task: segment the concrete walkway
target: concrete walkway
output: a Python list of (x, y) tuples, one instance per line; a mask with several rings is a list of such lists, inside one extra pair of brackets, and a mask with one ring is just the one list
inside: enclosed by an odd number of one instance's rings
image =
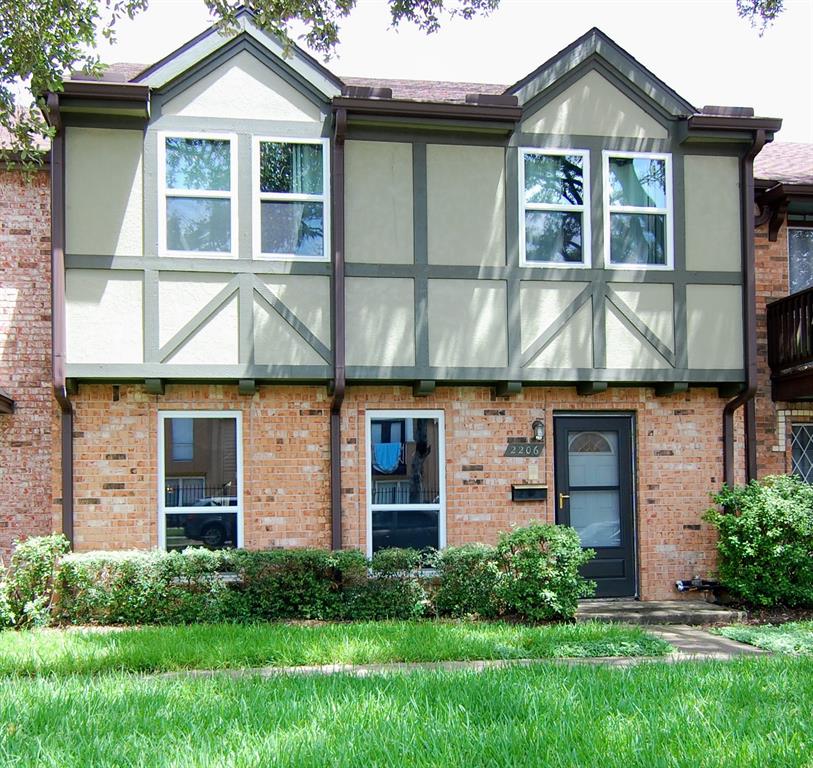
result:
[(598, 665), (616, 667), (628, 667), (646, 663), (670, 663), (709, 660), (729, 660), (735, 657), (765, 655), (766, 651), (713, 634), (693, 626), (683, 625), (647, 626), (647, 631), (671, 644), (676, 651), (665, 656), (653, 657), (611, 657), (457, 661), (351, 665), (343, 664), (285, 667), (271, 667), (213, 670), (185, 670), (160, 674), (159, 676), (169, 678), (206, 678), (224, 675), (231, 678), (254, 677), (273, 677), (289, 675), (321, 675), (344, 674), (361, 677), (383, 674), (404, 673), (419, 671), (467, 671), (480, 672), (485, 670), (528, 666), (549, 663), (572, 666), (583, 665)]
[(745, 612), (700, 600), (639, 601), (634, 599), (620, 598), (618, 599), (602, 599), (580, 600), (576, 616), (576, 622), (583, 622), (592, 620), (644, 625), (665, 625), (670, 624), (700, 626), (716, 624), (729, 624), (743, 621), (746, 617)]

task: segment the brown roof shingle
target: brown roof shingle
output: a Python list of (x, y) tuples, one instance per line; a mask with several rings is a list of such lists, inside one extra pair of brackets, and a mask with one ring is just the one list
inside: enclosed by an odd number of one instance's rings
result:
[(435, 102), (464, 103), (467, 94), (481, 94), (498, 95), (503, 93), (506, 89), (506, 85), (463, 82), (368, 78), (356, 77), (340, 77), (347, 86), (356, 86), (378, 88), (391, 88), (393, 99)]

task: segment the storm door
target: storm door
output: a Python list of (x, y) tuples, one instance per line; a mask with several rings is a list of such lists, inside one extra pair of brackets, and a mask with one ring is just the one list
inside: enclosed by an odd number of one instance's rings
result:
[(556, 523), (572, 526), (578, 532), (583, 547), (595, 549), (597, 557), (583, 569), (583, 575), (597, 582), (597, 597), (633, 596), (636, 592), (633, 461), (632, 442), (632, 418), (628, 416), (585, 416), (555, 416), (555, 488)]

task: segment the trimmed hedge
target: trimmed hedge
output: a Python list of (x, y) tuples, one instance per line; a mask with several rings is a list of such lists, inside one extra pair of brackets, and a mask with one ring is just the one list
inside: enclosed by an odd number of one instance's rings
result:
[(755, 606), (780, 606), (796, 607), (813, 605), (813, 487), (794, 476), (777, 475), (739, 487), (724, 487), (712, 500), (721, 507), (708, 510), (704, 518), (718, 529), (719, 579), (735, 598)]
[[(579, 576), (577, 569), (593, 555), (581, 549), (576, 531), (558, 526), (535, 524), (503, 534), (497, 548), (473, 544), (427, 555), (416, 550), (388, 549), (377, 552), (369, 562), (359, 550), (329, 551), (312, 549), (263, 551), (187, 549), (181, 552), (140, 551), (67, 554), (67, 541), (58, 535), (19, 542), (10, 566), (0, 582), (0, 626), (91, 624), (171, 624), (231, 621), (246, 622), (299, 619), (340, 620), (413, 619), (429, 613), (444, 616), (477, 615), (488, 618), (504, 615), (533, 620), (573, 617), (577, 597), (591, 593), (591, 585)], [(431, 578), (424, 569), (427, 564), (437, 569)]]

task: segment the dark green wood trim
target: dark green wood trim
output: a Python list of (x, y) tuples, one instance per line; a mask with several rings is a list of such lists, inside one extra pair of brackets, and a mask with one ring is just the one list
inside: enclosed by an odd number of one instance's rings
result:
[(495, 395), (499, 397), (507, 397), (521, 394), (523, 387), (522, 382), (516, 381), (507, 381), (503, 382), (498, 382), (495, 386)]
[(253, 379), (240, 379), (238, 382), (238, 391), (241, 395), (252, 396), (259, 390), (256, 381)]
[(331, 273), (331, 264), (326, 262), (282, 261), (223, 258), (137, 256), (118, 256), (91, 254), (73, 254), (66, 255), (66, 269), (153, 270), (164, 272), (186, 272), (190, 273), (233, 274), (245, 273), (263, 275), (308, 275), (329, 277)]
[(644, 341), (673, 368), (676, 366), (676, 357), (674, 351), (652, 331), (618, 294), (613, 290), (612, 286), (607, 286), (607, 306), (624, 325), (631, 330)]
[(576, 385), (577, 394), (581, 396), (588, 396), (603, 393), (608, 389), (608, 383), (603, 381), (593, 381), (589, 382), (582, 382)]
[(159, 272), (155, 270), (145, 270), (143, 280), (143, 304), (142, 308), (144, 328), (143, 338), (144, 352), (144, 361), (149, 362), (160, 362), (159, 350), (160, 346), (159, 311)]
[(655, 386), (655, 392), (656, 396), (668, 396), (688, 392), (689, 388), (689, 382), (671, 382), (669, 383), (659, 384)]
[(597, 280), (590, 285), (591, 290), (592, 336), (593, 367), (597, 369), (606, 368), (606, 327), (605, 300), (607, 289), (607, 282)]
[(238, 278), (234, 277), (188, 321), (171, 338), (167, 343), (159, 348), (158, 357), (161, 363), (166, 363), (213, 315), (218, 312), (223, 305), (227, 303), (238, 290)]
[(225, 63), (242, 52), (248, 52), (315, 105), (327, 113), (329, 109), (329, 98), (287, 65), (251, 38), (243, 35), (239, 35), (154, 92), (152, 100), (156, 113), (160, 113), (160, 106), (215, 71)]
[(200, 382), (237, 381), (244, 378), (250, 378), (259, 381), (278, 381), (291, 383), (315, 381), (324, 384), (332, 378), (332, 367), (328, 365), (257, 365), (253, 366), (145, 363), (146, 364), (68, 364), (68, 372), (71, 377), (84, 381), (142, 381), (148, 378), (159, 378), (169, 381)]
[(529, 366), (565, 328), (570, 321), (586, 302), (590, 300), (593, 293), (593, 285), (587, 285), (562, 312), (551, 325), (530, 344), (521, 356), (520, 363), (523, 368)]
[(238, 326), (239, 330), (238, 349), (238, 359), (241, 364), (250, 366), (254, 364), (255, 360), (254, 304), (254, 281), (252, 275), (245, 273), (238, 275)]
[(436, 382), (432, 380), (419, 380), (413, 383), (413, 396), (418, 397), (424, 397), (433, 394), (435, 390)]
[(428, 279), (428, 192), (427, 169), (427, 144), (415, 142), (412, 147), (413, 217), (413, 234), (414, 264), (404, 266), (411, 268), (414, 290), (414, 337), (416, 366), (421, 368), (428, 367), (430, 358)]
[(149, 378), (144, 381), (145, 390), (148, 394), (159, 395), (165, 395), (165, 380), (158, 378)]
[(254, 280), (254, 291), (267, 306), (281, 317), (320, 357), (328, 363), (332, 363), (332, 354), (330, 349), (321, 341), (293, 311), (264, 285)]

